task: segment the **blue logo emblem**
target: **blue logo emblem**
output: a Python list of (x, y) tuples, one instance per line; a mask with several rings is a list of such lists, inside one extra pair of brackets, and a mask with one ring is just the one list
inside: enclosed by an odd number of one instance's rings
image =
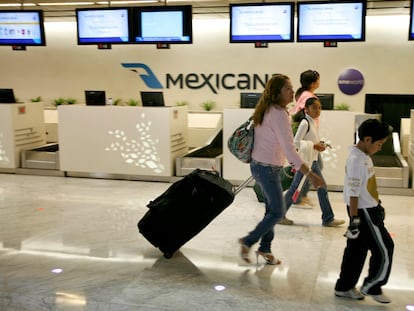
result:
[(148, 88), (155, 89), (162, 89), (163, 87), (162, 85), (150, 68), (146, 65), (141, 63), (122, 63), (121, 65), (125, 68), (127, 68), (132, 71), (138, 74), (147, 86)]

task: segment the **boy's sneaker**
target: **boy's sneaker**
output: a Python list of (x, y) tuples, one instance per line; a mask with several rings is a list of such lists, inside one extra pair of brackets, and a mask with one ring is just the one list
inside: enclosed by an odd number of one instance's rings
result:
[(369, 294), (365, 292), (363, 288), (361, 288), (361, 292), (363, 295), (367, 295), (371, 296), (374, 300), (380, 303), (385, 303), (383, 304), (390, 303), (391, 303), (390, 297), (389, 299), (386, 295), (382, 294), (384, 293), (373, 295), (375, 294)]
[(341, 291), (335, 290), (335, 295), (339, 297), (349, 298), (351, 299), (360, 300), (364, 299), (365, 296), (359, 292), (356, 288), (353, 288), (347, 291)]

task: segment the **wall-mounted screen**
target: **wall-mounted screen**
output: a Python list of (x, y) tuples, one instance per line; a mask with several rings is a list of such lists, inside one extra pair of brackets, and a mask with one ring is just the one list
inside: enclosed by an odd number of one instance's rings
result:
[(4, 89), (0, 89), (0, 103), (15, 103), (15, 98), (13, 89), (3, 88)]
[(409, 40), (414, 40), (414, 0), (411, 0), (410, 3), (410, 16), (409, 33)]
[(126, 8), (107, 8), (103, 9), (76, 9), (77, 35), (78, 44), (116, 44), (129, 43), (129, 27), (130, 23), (129, 18), (129, 10)]
[(147, 107), (165, 106), (164, 102), (163, 93), (161, 92), (149, 92), (144, 91), (140, 92), (142, 102), (142, 106)]
[(366, 6), (366, 1), (311, 1), (307, 2), (297, 2), (297, 42), (303, 42), (346, 41), (365, 41), (365, 28)]
[(163, 43), (186, 44), (192, 43), (192, 5), (184, 5), (182, 6), (156, 6), (134, 7), (133, 10), (133, 17), (132, 28), (133, 34), (132, 43)]
[(106, 98), (105, 91), (86, 90), (85, 93), (85, 99), (86, 105), (105, 105), (106, 103)]
[(46, 44), (43, 17), (43, 11), (39, 10), (22, 10), (16, 11), (10, 10), (2, 11), (0, 13), (0, 45), (13, 45), (36, 46), (45, 46)]
[(240, 108), (255, 108), (259, 100), (262, 95), (262, 93), (247, 93), (244, 92), (240, 93)]
[(272, 42), (290, 42), (294, 41), (294, 2), (288, 2), (284, 3), (262, 3), (240, 4), (230, 4), (230, 42), (233, 43)]

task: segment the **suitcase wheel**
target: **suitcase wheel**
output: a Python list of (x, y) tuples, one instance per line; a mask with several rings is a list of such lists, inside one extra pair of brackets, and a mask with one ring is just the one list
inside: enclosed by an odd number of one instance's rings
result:
[(168, 259), (172, 258), (173, 254), (169, 253), (165, 253), (163, 254), (166, 259)]

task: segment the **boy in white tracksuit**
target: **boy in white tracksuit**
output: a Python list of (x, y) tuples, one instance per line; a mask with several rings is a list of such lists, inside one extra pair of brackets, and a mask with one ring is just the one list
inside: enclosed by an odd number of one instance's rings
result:
[[(390, 299), (383, 294), (381, 287), (387, 283), (391, 270), (394, 244), (390, 235), (384, 225), (385, 212), (380, 203), (377, 189), (373, 163), (370, 156), (380, 150), (390, 133), (389, 127), (376, 119), (370, 119), (363, 122), (358, 130), (359, 142), (350, 148), (350, 153), (346, 163), (346, 170), (344, 186), (344, 198), (350, 218), (350, 224), (345, 235), (348, 239), (346, 247), (344, 251), (340, 275), (335, 287), (335, 296), (356, 299), (363, 299), (365, 295), (370, 295), (377, 301), (381, 303), (389, 303)], [(364, 280), (360, 292), (355, 288), (363, 268), (368, 249), (371, 253), (368, 275)]]

